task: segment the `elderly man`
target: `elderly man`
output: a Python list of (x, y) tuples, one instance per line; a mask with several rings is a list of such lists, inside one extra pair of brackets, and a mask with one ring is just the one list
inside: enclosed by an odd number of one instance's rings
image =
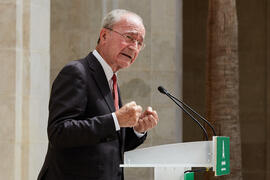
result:
[(144, 112), (141, 107), (133, 101), (122, 106), (118, 88), (116, 72), (121, 69), (128, 67), (133, 63), (144, 46), (145, 29), (141, 18), (136, 14), (132, 12), (118, 9), (111, 12), (104, 18), (98, 42), (96, 49), (83, 59), (73, 61), (65, 66), (58, 75), (53, 84), (51, 94), (49, 106), (48, 134), (49, 142), (48, 150), (44, 164), (40, 173), (38, 179), (53, 180), (123, 180), (123, 169), (119, 167), (123, 160), (123, 155), (124, 151), (132, 150), (144, 142), (147, 134), (146, 131), (157, 125), (158, 121), (158, 114), (149, 106)]

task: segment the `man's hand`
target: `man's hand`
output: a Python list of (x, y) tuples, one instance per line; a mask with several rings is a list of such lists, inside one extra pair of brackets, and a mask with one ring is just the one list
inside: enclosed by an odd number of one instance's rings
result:
[(143, 133), (150, 129), (151, 129), (157, 125), (159, 120), (157, 113), (157, 112), (152, 110), (152, 107), (148, 107), (147, 109), (140, 117), (137, 124), (134, 126), (134, 130), (140, 133)]
[(118, 122), (120, 127), (134, 127), (137, 123), (141, 115), (142, 109), (142, 107), (138, 105), (135, 104), (137, 103), (133, 101), (131, 102), (126, 104), (117, 111), (115, 112), (116, 118), (117, 116)]

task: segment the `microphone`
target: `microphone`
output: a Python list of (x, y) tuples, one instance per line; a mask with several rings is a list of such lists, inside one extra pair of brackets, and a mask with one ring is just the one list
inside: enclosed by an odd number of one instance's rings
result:
[[(205, 136), (206, 140), (208, 140), (208, 136), (206, 130), (198, 120), (188, 111), (182, 106), (184, 106), (189, 109), (189, 110), (195, 114), (201, 119), (209, 125), (207, 126), (210, 126), (213, 132), (214, 136), (216, 136), (216, 133), (213, 127), (210, 123), (209, 121), (208, 121), (199, 114), (189, 106), (182, 101), (171, 95), (166, 89), (161, 86), (158, 87), (159, 92), (166, 95), (177, 104), (177, 106), (181, 108), (185, 113), (189, 115), (194, 122), (196, 122), (203, 131)], [(179, 102), (183, 105), (181, 105), (177, 102)]]
[(161, 86), (158, 87), (159, 92), (166, 95), (169, 94), (167, 90)]
[(193, 109), (185, 103), (182, 101), (171, 95), (166, 89), (161, 86), (159, 86), (158, 89), (161, 93), (166, 94), (166, 95), (171, 97), (179, 102), (185, 107), (189, 109), (189, 110), (195, 114), (202, 120), (210, 127), (212, 131), (214, 136), (216, 136), (216, 133), (214, 128), (208, 120), (207, 120), (198, 113)]

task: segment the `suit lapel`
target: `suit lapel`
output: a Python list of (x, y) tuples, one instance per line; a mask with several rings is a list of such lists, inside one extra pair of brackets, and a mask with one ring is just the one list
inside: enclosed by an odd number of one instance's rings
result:
[(102, 67), (98, 61), (91, 52), (87, 57), (87, 59), (89, 66), (93, 73), (92, 74), (98, 87), (106, 102), (111, 112), (113, 112), (115, 111), (114, 102), (111, 91), (110, 90), (108, 82), (106, 76)]
[[(95, 80), (98, 87), (111, 111), (111, 112), (115, 112), (114, 102), (113, 97), (108, 84), (104, 71), (102, 67), (98, 61), (91, 52), (87, 57), (87, 59), (89, 66), (93, 73), (92, 74)], [(125, 138), (125, 128), (120, 128), (120, 131), (117, 132), (119, 138), (120, 146), (120, 155), (123, 161), (124, 146)], [(122, 106), (122, 103), (120, 93), (119, 87), (118, 86), (119, 102), (119, 108), (123, 107)]]

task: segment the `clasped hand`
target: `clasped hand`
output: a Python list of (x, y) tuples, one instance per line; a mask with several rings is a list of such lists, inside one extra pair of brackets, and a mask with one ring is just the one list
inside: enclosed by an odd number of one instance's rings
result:
[(137, 103), (133, 101), (131, 102), (126, 104), (117, 111), (115, 113), (117, 117), (120, 127), (133, 127), (135, 131), (142, 133), (156, 126), (159, 120), (158, 116), (156, 111), (152, 111), (154, 110), (150, 107), (148, 107), (142, 114), (142, 107), (136, 104)]

